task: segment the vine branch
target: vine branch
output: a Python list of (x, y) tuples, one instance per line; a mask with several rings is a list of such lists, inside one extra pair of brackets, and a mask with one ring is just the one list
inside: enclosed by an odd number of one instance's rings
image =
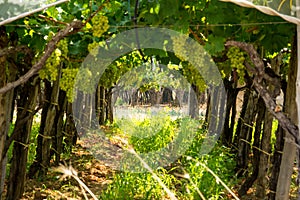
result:
[(107, 3), (109, 3), (109, 0), (107, 0), (100, 6), (99, 7), (96, 11), (92, 13), (88, 19), (84, 22), (84, 27), (90, 20), (91, 22), (91, 20), (96, 14), (102, 10)]
[(83, 27), (83, 23), (79, 20), (75, 20), (69, 24), (63, 29), (61, 30), (50, 40), (45, 49), (45, 53), (43, 55), (39, 60), (27, 73), (22, 76), (17, 80), (6, 84), (4, 87), (0, 88), (0, 94), (2, 94), (28, 81), (33, 75), (37, 74), (40, 69), (45, 65), (46, 60), (50, 57), (52, 53), (55, 49), (56, 48), (56, 44), (63, 38), (68, 35), (73, 34), (77, 32)]
[(189, 26), (189, 31), (201, 45), (205, 45), (205, 41), (200, 38), (197, 34), (198, 33), (195, 33)]
[(47, 17), (41, 14), (39, 15), (38, 16), (38, 17), (44, 19), (44, 20), (53, 22), (58, 24), (67, 25), (67, 23), (65, 22), (59, 21), (51, 17)]
[(32, 53), (31, 49), (26, 46), (22, 46), (24, 45), (20, 46), (14, 47), (9, 47), (2, 49), (0, 49), (0, 57), (5, 56), (16, 53), (17, 52), (24, 52), (26, 54), (32, 54)]
[(252, 44), (245, 43), (243, 42), (233, 41), (229, 41), (224, 45), (229, 46), (235, 46), (240, 48), (246, 52), (247, 52), (249, 56), (255, 67), (253, 71), (253, 67), (248, 63), (245, 65), (248, 71), (252, 72), (254, 75), (253, 85), (256, 90), (262, 98), (263, 99), (268, 110), (279, 122), (280, 126), (286, 131), (295, 139), (296, 143), (296, 144), (300, 144), (300, 141), (298, 133), (298, 127), (281, 111), (278, 112), (276, 109), (276, 104), (269, 92), (266, 88), (262, 83), (262, 80), (266, 75), (264, 71), (264, 67), (262, 59), (259, 56), (257, 52), (254, 48)]

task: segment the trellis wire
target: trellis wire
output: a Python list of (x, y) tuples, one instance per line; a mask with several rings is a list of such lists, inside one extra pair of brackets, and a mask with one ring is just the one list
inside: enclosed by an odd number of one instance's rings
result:
[[(288, 24), (291, 22), (283, 22), (276, 21), (272, 22), (266, 22), (248, 23), (244, 23), (226, 24), (192, 24), (188, 26), (190, 27), (221, 27), (242, 26), (254, 26), (271, 25), (284, 24)], [(17, 24), (6, 24), (5, 26), (15, 27), (19, 27), (36, 28), (43, 27), (40, 25), (35, 25), (29, 26), (31, 25)], [(132, 25), (122, 25), (114, 26), (116, 25), (112, 25), (109, 27), (116, 28), (131, 28), (142, 27), (146, 27), (146, 25), (136, 25), (138, 26)], [(158, 26), (148, 26), (151, 27), (170, 28), (175, 27), (174, 25), (173, 25), (162, 25)], [(53, 28), (59, 28), (63, 26), (53, 25), (49, 25), (46, 27)]]

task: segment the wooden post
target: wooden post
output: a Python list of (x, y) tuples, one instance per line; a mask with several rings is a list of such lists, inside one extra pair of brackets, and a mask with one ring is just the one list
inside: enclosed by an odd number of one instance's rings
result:
[[(291, 49), (293, 51), (297, 50), (296, 58), (291, 61), (290, 67), (288, 88), (287, 95), (287, 104), (286, 111), (288, 115), (295, 124), (299, 126), (300, 98), (300, 61), (299, 57), (300, 53), (300, 23), (297, 26), (297, 38), (295, 42), (296, 47)], [(297, 149), (295, 145), (290, 142), (292, 136), (286, 135), (281, 164), (277, 187), (276, 192), (276, 200), (288, 200), (289, 196), (291, 180), (290, 181), (293, 171), (293, 165), (296, 157), (296, 153)], [(299, 0), (296, 0), (296, 7), (298, 8), (300, 3)], [(297, 10), (297, 16), (299, 19), (300, 15), (299, 10)], [(291, 53), (294, 54), (294, 52)]]
[[(297, 24), (297, 70), (296, 87), (296, 96), (297, 114), (297, 124), (299, 128), (300, 122), (300, 24)], [(296, 0), (296, 17), (299, 18), (300, 18), (300, 1), (298, 0)], [(299, 164), (298, 162), (298, 179), (300, 177), (299, 172), (300, 174)], [(298, 189), (298, 199), (300, 199), (300, 189)], [(298, 156), (298, 161), (299, 163), (300, 161), (299, 154)], [(299, 150), (298, 148), (298, 154), (300, 153)]]
[[(298, 24), (297, 27), (297, 66), (298, 70), (297, 71), (296, 90), (296, 99), (297, 109), (298, 123), (296, 124), (300, 125), (300, 92), (300, 24)], [(300, 18), (300, 1), (298, 0), (296, 0), (296, 7), (297, 11), (296, 14), (297, 18)]]

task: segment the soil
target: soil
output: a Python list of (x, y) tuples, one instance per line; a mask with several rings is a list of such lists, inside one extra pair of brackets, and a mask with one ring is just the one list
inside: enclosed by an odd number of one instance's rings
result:
[[(80, 187), (78, 182), (73, 178), (65, 178), (64, 180), (60, 180), (63, 174), (56, 172), (53, 170), (49, 170), (46, 176), (43, 180), (38, 180), (38, 178), (32, 179), (27, 180), (25, 184), (25, 191), (22, 199), (33, 199), (37, 200), (48, 199), (55, 199), (78, 200), (85, 199), (82, 191)], [(98, 198), (101, 193), (111, 181), (114, 173), (105, 163), (95, 159), (88, 151), (79, 144), (74, 147), (74, 148), (70, 156), (70, 159), (65, 162), (69, 166), (71, 165), (77, 172), (79, 177)], [(89, 199), (93, 198), (86, 192)]]

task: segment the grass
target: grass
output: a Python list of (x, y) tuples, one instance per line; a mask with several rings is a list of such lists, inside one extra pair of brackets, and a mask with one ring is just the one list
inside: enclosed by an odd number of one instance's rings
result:
[[(163, 149), (176, 150), (180, 153), (175, 156), (167, 151), (161, 153), (168, 158), (173, 158), (168, 160), (167, 165), (156, 164), (156, 162), (161, 160), (160, 156), (155, 161), (154, 157), (141, 156), (148, 165), (149, 163), (150, 170), (145, 170), (139, 173), (127, 171), (118, 171), (106, 173), (101, 179), (103, 166), (95, 170), (95, 159), (87, 158), (80, 155), (81, 149), (74, 148), (74, 152), (70, 152), (66, 155), (62, 155), (62, 158), (71, 156), (73, 160), (72, 166), (78, 171), (78, 180), (81, 179), (96, 195), (98, 199), (172, 199), (169, 194), (174, 194), (174, 199), (209, 199), (213, 200), (222, 199), (232, 199), (232, 195), (229, 191), (236, 183), (234, 176), (234, 170), (235, 164), (234, 155), (230, 154), (230, 150), (218, 144), (213, 149), (210, 153), (204, 155), (200, 153), (203, 147), (203, 141), (211, 139), (206, 136), (206, 130), (202, 128), (202, 124), (193, 120), (188, 117), (172, 117), (169, 112), (164, 111), (162, 112), (150, 112), (150, 118), (145, 117), (141, 118), (123, 118), (119, 119), (114, 123), (105, 127), (106, 134), (113, 143), (118, 143), (120, 139), (125, 140), (128, 146), (122, 146), (128, 150), (131, 148), (139, 155), (147, 154), (153, 152), (155, 157), (157, 152)], [(27, 197), (34, 195), (32, 192), (38, 190), (44, 194), (52, 198), (61, 197), (69, 197), (75, 199), (84, 199), (83, 191), (75, 180), (63, 181), (58, 181), (60, 176), (53, 171), (50, 171), (47, 178), (42, 181), (28, 180), (27, 188), (25, 193)], [(35, 123), (32, 128), (32, 133), (30, 139), (28, 162), (27, 166), (29, 167), (35, 158), (36, 142), (39, 128), (39, 124)], [(133, 156), (129, 158), (135, 158), (138, 169), (143, 167), (139, 160)], [(102, 181), (105, 182), (106, 187), (100, 186)], [(9, 157), (11, 158), (12, 145), (9, 151)], [(74, 153), (78, 155), (74, 161)], [(93, 173), (96, 170), (97, 174)]]
[[(175, 194), (178, 199), (224, 199), (229, 193), (220, 182), (222, 179), (222, 183), (229, 184), (229, 188), (235, 184), (234, 173), (235, 162), (234, 157), (227, 148), (217, 145), (209, 154), (201, 155), (200, 152), (203, 142), (206, 138), (206, 130), (202, 129), (200, 125), (194, 123), (191, 119), (185, 118), (173, 120), (164, 114), (139, 121), (133, 121), (129, 122), (124, 119), (116, 122), (112, 127), (113, 134), (109, 136), (119, 135), (128, 139), (129, 143), (137, 153), (146, 153), (156, 151), (167, 146), (170, 142), (180, 138), (178, 141), (189, 145), (185, 152), (181, 155), (168, 166), (154, 168), (153, 171), (168, 188), (171, 191)], [(100, 199), (167, 199), (169, 198), (166, 192), (158, 183), (154, 178), (152, 173), (146, 172), (142, 173), (128, 172), (120, 172), (115, 174), (112, 182), (102, 194)], [(181, 134), (188, 134), (189, 130), (194, 131), (187, 125), (196, 126), (196, 131), (193, 137), (182, 137)], [(211, 169), (218, 178), (214, 177), (207, 169)], [(178, 131), (182, 129), (183, 124), (187, 127), (185, 131)], [(151, 162), (148, 158), (147, 162)]]

